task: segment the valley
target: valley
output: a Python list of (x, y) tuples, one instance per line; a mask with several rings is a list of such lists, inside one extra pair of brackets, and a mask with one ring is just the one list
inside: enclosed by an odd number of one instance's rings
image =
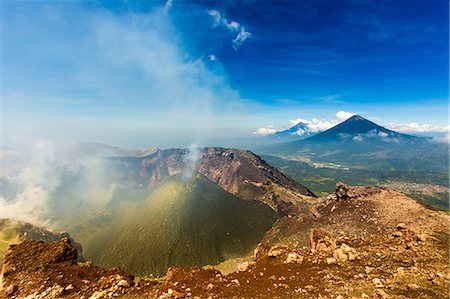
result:
[(448, 185), (449, 177), (448, 173), (400, 171), (389, 171), (373, 170), (353, 168), (342, 168), (320, 167), (312, 166), (308, 163), (299, 161), (287, 160), (273, 156), (264, 155), (263, 157), (267, 162), (276, 167), (289, 176), (301, 183), (310, 187), (312, 191), (321, 196), (326, 196), (333, 192), (335, 184), (340, 181), (353, 185), (364, 185), (386, 187), (394, 189), (423, 202), (437, 209), (449, 210), (449, 192)]

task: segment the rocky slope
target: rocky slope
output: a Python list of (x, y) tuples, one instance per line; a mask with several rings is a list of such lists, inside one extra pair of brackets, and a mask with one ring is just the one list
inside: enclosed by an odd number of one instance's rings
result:
[[(27, 242), (10, 248), (5, 258), (2, 279), (2, 295), (35, 298), (106, 298), (119, 296), (123, 298), (183, 298), (187, 297), (210, 298), (387, 298), (448, 298), (449, 268), (449, 249), (448, 214), (431, 210), (395, 191), (362, 187), (353, 187), (339, 184), (335, 193), (312, 207), (309, 214), (292, 214), (280, 219), (266, 236), (264, 243), (258, 245), (252, 257), (228, 274), (209, 268), (169, 269), (165, 278), (157, 280), (132, 277), (117, 270), (105, 271), (92, 266), (76, 266), (73, 248), (66, 240), (48, 245), (37, 242)], [(29, 272), (38, 269), (40, 273)], [(17, 271), (7, 271), (13, 268)]]
[(313, 229), (324, 229), (333, 235), (340, 235), (343, 231), (345, 235), (356, 237), (395, 233), (398, 224), (418, 233), (428, 234), (441, 233), (448, 233), (448, 226), (449, 216), (446, 212), (433, 210), (399, 192), (389, 189), (358, 186), (354, 187), (339, 183), (336, 186), (336, 192), (316, 204), (311, 206), (309, 214), (299, 213), (290, 215), (279, 220), (265, 238), (268, 243), (285, 242), (298, 246), (303, 246), (309, 243), (309, 232)]
[(293, 205), (303, 205), (316, 196), (309, 189), (289, 178), (268, 164), (258, 156), (249, 151), (223, 148), (204, 148), (197, 151), (190, 151), (186, 149), (159, 150), (142, 160), (140, 176), (148, 178), (148, 188), (151, 188), (166, 177), (184, 172), (198, 172), (217, 184), (223, 189), (244, 199), (260, 201), (268, 205), (277, 212), (285, 215)]

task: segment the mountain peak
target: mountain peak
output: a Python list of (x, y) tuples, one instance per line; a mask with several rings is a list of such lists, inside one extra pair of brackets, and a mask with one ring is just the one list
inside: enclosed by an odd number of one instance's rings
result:
[(355, 121), (368, 121), (367, 119), (359, 115), (354, 115), (352, 116), (348, 119), (345, 121), (350, 121), (348, 120)]

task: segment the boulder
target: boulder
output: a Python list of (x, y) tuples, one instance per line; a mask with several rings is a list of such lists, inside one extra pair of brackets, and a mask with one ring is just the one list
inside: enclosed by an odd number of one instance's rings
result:
[(329, 252), (335, 249), (336, 247), (336, 242), (334, 237), (328, 232), (322, 229), (313, 229), (310, 233), (310, 243), (311, 251), (314, 252)]
[(288, 247), (285, 245), (276, 245), (272, 247), (271, 247), (268, 252), (267, 255), (272, 258), (278, 257), (287, 253), (288, 251)]
[(304, 257), (299, 254), (294, 252), (289, 252), (291, 253), (288, 253), (287, 257), (284, 263), (302, 263), (304, 258)]
[(371, 187), (359, 186), (349, 186), (342, 182), (338, 182), (335, 188), (335, 192), (327, 197), (328, 200), (332, 201), (349, 200), (362, 197), (366, 197), (373, 194), (377, 192), (379, 192), (379, 190)]

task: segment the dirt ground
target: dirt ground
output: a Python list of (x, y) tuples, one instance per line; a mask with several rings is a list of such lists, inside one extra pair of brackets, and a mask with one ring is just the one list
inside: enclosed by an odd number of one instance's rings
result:
[(106, 270), (87, 264), (80, 265), (76, 260), (76, 250), (67, 239), (51, 243), (28, 241), (9, 248), (5, 255), (2, 273), (2, 297), (11, 298), (223, 298), (449, 298), (449, 215), (444, 212), (434, 211), (399, 193), (391, 190), (338, 185), (336, 193), (310, 208), (310, 212), (288, 215), (278, 221), (255, 250), (255, 255), (236, 265), (236, 271), (224, 274), (213, 268), (169, 269), (166, 276), (160, 279), (136, 278), (117, 269)]

